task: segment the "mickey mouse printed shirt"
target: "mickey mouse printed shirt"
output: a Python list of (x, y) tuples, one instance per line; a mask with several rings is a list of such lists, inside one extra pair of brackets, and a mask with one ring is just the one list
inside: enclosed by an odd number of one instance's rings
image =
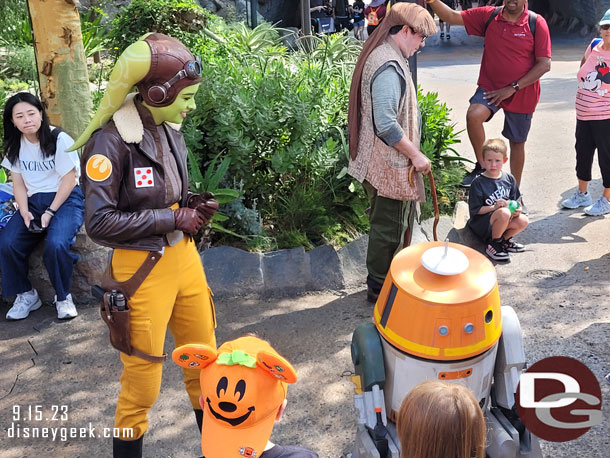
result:
[(578, 87), (576, 97), (576, 107), (577, 119), (586, 121), (591, 120), (601, 120), (610, 119), (610, 51), (602, 50), (603, 40), (594, 45), (595, 39), (587, 48), (585, 54), (585, 62), (577, 74), (578, 80)]

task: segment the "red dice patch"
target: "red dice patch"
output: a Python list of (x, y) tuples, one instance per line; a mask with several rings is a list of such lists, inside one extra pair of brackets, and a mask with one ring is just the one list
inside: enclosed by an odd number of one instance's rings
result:
[(135, 188), (151, 187), (154, 187), (154, 180), (153, 171), (151, 167), (139, 167), (134, 169)]

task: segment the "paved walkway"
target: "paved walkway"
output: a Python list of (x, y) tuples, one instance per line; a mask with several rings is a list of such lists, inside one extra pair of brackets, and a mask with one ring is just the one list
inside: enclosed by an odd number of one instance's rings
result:
[[(515, 256), (510, 264), (497, 267), (502, 304), (514, 306), (522, 322), (526, 355), (531, 363), (550, 355), (569, 355), (587, 364), (600, 380), (609, 371), (610, 309), (608, 305), (610, 259), (608, 237), (608, 218), (586, 218), (581, 212), (558, 210), (558, 202), (571, 192), (575, 183), (573, 150), (575, 73), (586, 41), (558, 40), (554, 48), (555, 58), (552, 71), (543, 79), (542, 100), (534, 120), (522, 186), (532, 223), (520, 240), (528, 245), (528, 252)], [(18, 323), (0, 322), (0, 458), (47, 457), (110, 457), (110, 439), (99, 437), (105, 427), (111, 427), (119, 383), (119, 355), (108, 345), (106, 331), (95, 308), (80, 308), (80, 316), (69, 324), (56, 321), (52, 307), (45, 307)], [(312, 295), (285, 300), (231, 299), (217, 301), (218, 341), (224, 341), (252, 331), (272, 342), (296, 367), (301, 380), (289, 390), (289, 403), (285, 418), (276, 428), (274, 439), (279, 443), (299, 443), (317, 450), (321, 458), (336, 458), (349, 447), (355, 431), (356, 418), (348, 376), (352, 369), (349, 347), (352, 331), (357, 325), (370, 320), (372, 308), (366, 301), (362, 287), (341, 293)], [(468, 98), (475, 88), (481, 44), (474, 39), (467, 39), (459, 28), (452, 29), (452, 42), (433, 47), (434, 38), (420, 57), (420, 83), (424, 89), (438, 91), (451, 108), (459, 129), (463, 128)], [(166, 362), (161, 396), (150, 414), (150, 426), (145, 441), (145, 457), (198, 457), (199, 438), (176, 365)], [(542, 443), (546, 457), (604, 457), (610, 446), (610, 385), (602, 382), (605, 422), (573, 443)], [(8, 438), (9, 427), (16, 433), (17, 427), (49, 427), (94, 428), (92, 438)], [(502, 121), (500, 116), (489, 124), (490, 135), (499, 135)], [(598, 196), (601, 188), (597, 170), (591, 191)], [(465, 134), (461, 134), (464, 141), (458, 150), (471, 156)], [(14, 412), (20, 409), (26, 420), (13, 421)], [(62, 407), (67, 405), (69, 420), (61, 421)], [(43, 420), (36, 421), (36, 410), (41, 409)], [(57, 421), (51, 420), (54, 409), (59, 411)], [(169, 337), (165, 349), (174, 349)], [(0, 313), (3, 318), (7, 307), (1, 306)]]

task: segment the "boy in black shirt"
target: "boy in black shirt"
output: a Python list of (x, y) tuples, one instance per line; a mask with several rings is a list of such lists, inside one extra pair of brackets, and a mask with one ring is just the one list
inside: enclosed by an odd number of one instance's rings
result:
[(469, 194), (470, 219), (468, 224), (472, 230), (488, 244), (486, 252), (491, 259), (498, 261), (509, 261), (509, 253), (522, 252), (526, 248), (521, 244), (513, 241), (512, 237), (526, 228), (529, 223), (528, 219), (522, 212), (521, 207), (517, 201), (521, 196), (515, 178), (510, 174), (502, 171), (502, 167), (507, 159), (507, 148), (505, 142), (501, 139), (491, 139), (484, 144), (482, 152), (486, 171), (478, 177), (472, 183)]

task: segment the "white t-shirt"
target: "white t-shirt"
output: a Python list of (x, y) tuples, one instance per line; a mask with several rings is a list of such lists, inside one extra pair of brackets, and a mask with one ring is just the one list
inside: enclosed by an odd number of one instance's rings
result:
[(6, 156), (0, 164), (12, 172), (21, 174), (27, 190), (28, 198), (36, 193), (49, 192), (57, 192), (62, 177), (73, 169), (76, 169), (76, 184), (78, 184), (80, 173), (80, 160), (76, 151), (65, 152), (73, 144), (73, 140), (65, 131), (58, 134), (55, 157), (44, 157), (39, 143), (32, 144), (22, 135), (18, 160), (15, 164), (11, 164)]

